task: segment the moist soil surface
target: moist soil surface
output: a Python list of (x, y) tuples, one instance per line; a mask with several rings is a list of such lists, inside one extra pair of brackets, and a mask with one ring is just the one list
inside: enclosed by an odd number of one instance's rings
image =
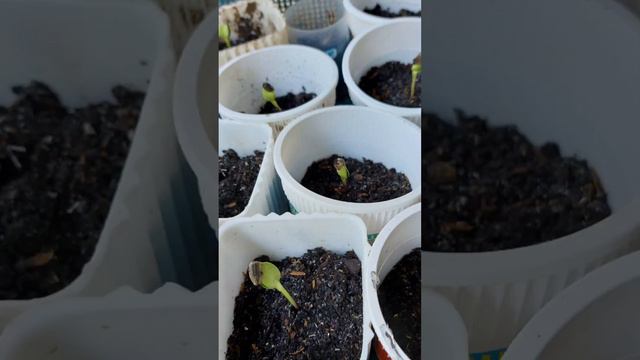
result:
[(343, 185), (339, 176), (333, 165), (335, 159), (341, 156), (335, 154), (330, 157), (316, 161), (309, 166), (301, 182), (304, 187), (318, 194), (337, 200), (358, 203), (380, 202), (396, 198), (411, 192), (412, 188), (408, 178), (402, 173), (397, 172), (394, 168), (389, 169), (381, 163), (376, 163), (367, 159), (360, 160), (342, 157), (345, 161), (350, 174), (346, 185)]
[(378, 289), (378, 297), (385, 321), (390, 327), (398, 344), (411, 360), (419, 360), (421, 352), (421, 255), (421, 248), (416, 248), (402, 258), (387, 275)]
[(219, 157), (219, 217), (224, 218), (232, 217), (241, 213), (249, 202), (264, 156), (264, 152), (259, 151), (255, 151), (253, 155), (240, 157), (234, 149), (223, 150), (223, 156)]
[(394, 106), (405, 107), (421, 107), (421, 74), (417, 78), (414, 97), (411, 97), (411, 92), (412, 74), (411, 70), (412, 64), (406, 64), (396, 61), (391, 61), (379, 66), (372, 67), (359, 81), (359, 87), (366, 93), (377, 100)]
[[(304, 91), (297, 94), (294, 94), (290, 92), (285, 95), (276, 98), (277, 103), (283, 111), (289, 110), (304, 104), (311, 100), (317, 96), (315, 93), (308, 93)], [(279, 112), (270, 102), (266, 102), (261, 108), (259, 114), (269, 114)]]
[(363, 309), (361, 264), (354, 252), (350, 251), (343, 255), (338, 255), (320, 248), (309, 251), (300, 258), (288, 257), (281, 261), (272, 261), (266, 256), (258, 257), (256, 261), (271, 261), (281, 270), (281, 282), (300, 307), (296, 310), (277, 290), (268, 290), (253, 285), (246, 274), (240, 292), (235, 301), (233, 332), (228, 341), (227, 360), (254, 359), (359, 359), (362, 348), (362, 335)]
[(63, 106), (57, 96), (45, 84), (34, 82), (26, 86), (13, 87), (17, 100), (7, 108), (0, 107), (0, 300), (37, 298), (49, 295), (63, 288), (75, 279), (92, 255), (105, 221), (125, 162), (145, 94), (119, 86), (112, 90), (116, 103), (105, 102), (76, 109), (69, 109)]
[(371, 15), (388, 18), (407, 17), (421, 17), (421, 11), (414, 12), (406, 9), (402, 9), (398, 12), (393, 12), (389, 10), (391, 9), (386, 9), (382, 8), (380, 4), (376, 4), (374, 8), (366, 8), (362, 11)]
[[(251, 41), (255, 40), (264, 35), (260, 24), (258, 21), (264, 17), (264, 14), (257, 9), (257, 4), (254, 2), (250, 2), (247, 6), (245, 13), (241, 15), (237, 9), (234, 15), (234, 20), (232, 24), (228, 24), (232, 33), (230, 41), (232, 47)], [(225, 41), (219, 38), (218, 41), (219, 47), (219, 51), (227, 48)]]
[(569, 157), (562, 156), (558, 145), (550, 142), (538, 147), (534, 145), (513, 126), (490, 127), (484, 119), (474, 116), (468, 116), (458, 110), (458, 124), (450, 124), (435, 115), (427, 115), (423, 148), (424, 194), (427, 241), (423, 243), (427, 251), (446, 252), (480, 252), (517, 248), (552, 240), (578, 231), (598, 222), (611, 214), (606, 194), (595, 172), (586, 161), (573, 156)]

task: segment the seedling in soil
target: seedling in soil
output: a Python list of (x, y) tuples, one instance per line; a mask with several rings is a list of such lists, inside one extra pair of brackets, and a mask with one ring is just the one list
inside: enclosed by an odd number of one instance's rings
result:
[(227, 48), (231, 48), (230, 32), (230, 28), (228, 24), (224, 23), (219, 26), (218, 31), (219, 39), (223, 40), (227, 47)]
[(281, 107), (278, 104), (276, 100), (276, 96), (274, 88), (268, 83), (265, 82), (262, 87), (262, 96), (264, 100), (272, 104), (278, 111), (282, 111)]
[(291, 305), (298, 309), (298, 305), (292, 297), (280, 282), (281, 274), (278, 268), (273, 264), (269, 262), (264, 262), (254, 261), (249, 264), (249, 277), (251, 281), (255, 286), (259, 285), (266, 289), (276, 289), (288, 300)]
[(419, 55), (414, 59), (413, 64), (411, 68), (412, 75), (411, 92), (411, 98), (415, 97), (415, 92), (416, 84), (418, 77), (421, 73), (422, 69), (421, 62), (421, 54), (417, 54)]
[(334, 161), (333, 165), (336, 170), (337, 173), (340, 178), (343, 185), (346, 185), (350, 174), (345, 161), (343, 158), (337, 157)]

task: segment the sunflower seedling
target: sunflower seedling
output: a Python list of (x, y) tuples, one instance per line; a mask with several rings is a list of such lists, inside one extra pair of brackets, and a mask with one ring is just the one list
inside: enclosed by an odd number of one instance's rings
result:
[(346, 185), (348, 181), (350, 174), (345, 161), (343, 158), (338, 157), (334, 161), (333, 165), (337, 173), (340, 178), (343, 185)]
[(230, 33), (230, 28), (228, 24), (224, 23), (220, 25), (219, 26), (218, 31), (219, 39), (223, 40), (227, 48), (231, 48)]
[(276, 100), (276, 94), (274, 88), (269, 83), (265, 82), (262, 86), (262, 96), (264, 100), (272, 104), (278, 111), (282, 111)]
[(421, 60), (421, 54), (417, 54), (419, 55), (414, 59), (413, 64), (411, 67), (412, 76), (411, 91), (411, 98), (415, 97), (415, 93), (416, 83), (418, 78), (421, 73), (422, 69)]
[(274, 289), (279, 291), (289, 302), (294, 308), (298, 309), (298, 305), (292, 297), (280, 282), (281, 274), (278, 268), (273, 264), (269, 262), (264, 262), (252, 261), (249, 265), (248, 271), (251, 282), (256, 286), (261, 286), (266, 289)]

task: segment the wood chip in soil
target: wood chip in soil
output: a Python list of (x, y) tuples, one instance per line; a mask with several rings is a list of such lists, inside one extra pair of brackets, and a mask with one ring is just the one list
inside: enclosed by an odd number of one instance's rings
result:
[(219, 218), (225, 218), (232, 217), (241, 213), (247, 205), (251, 197), (264, 157), (264, 152), (256, 150), (253, 155), (240, 157), (234, 149), (223, 150), (223, 156), (219, 157)]
[(416, 248), (402, 258), (389, 272), (378, 289), (378, 296), (385, 321), (391, 329), (396, 341), (410, 359), (420, 360), (421, 348), (421, 248)]
[(403, 173), (397, 172), (395, 168), (390, 169), (381, 163), (376, 163), (371, 160), (365, 159), (361, 161), (353, 158), (343, 158), (350, 173), (347, 184), (343, 185), (333, 165), (336, 158), (341, 156), (335, 154), (330, 157), (313, 162), (308, 168), (301, 182), (304, 187), (316, 193), (336, 200), (359, 203), (368, 203), (384, 201), (396, 198), (411, 192), (412, 188), (408, 178)]
[(358, 85), (365, 93), (379, 101), (395, 106), (402, 107), (421, 107), (421, 74), (418, 76), (415, 87), (415, 94), (411, 98), (412, 70), (411, 72), (412, 63), (405, 64), (398, 61), (391, 61), (379, 66), (375, 66), (368, 70), (360, 80)]
[(119, 86), (112, 90), (116, 102), (103, 102), (76, 109), (67, 108), (47, 85), (36, 81), (24, 86), (17, 86), (12, 89), (17, 98), (13, 104), (0, 108), (0, 300), (23, 300), (47, 296), (63, 288), (76, 279), (93, 253), (104, 224), (124, 166), (145, 94)]
[[(307, 252), (301, 257), (289, 257), (279, 261), (274, 261), (265, 256), (259, 257), (256, 261), (272, 261), (280, 270), (282, 275), (281, 282), (299, 305), (298, 311), (277, 291), (254, 286), (246, 274), (240, 292), (235, 301), (233, 331), (227, 342), (228, 347), (226, 355), (226, 360), (253, 359), (359, 359), (362, 350), (363, 310), (361, 263), (352, 250), (344, 255), (339, 255), (321, 248), (317, 248)], [(291, 272), (305, 273), (305, 276), (289, 276)]]
[(424, 128), (423, 163), (423, 203), (426, 231), (425, 250), (439, 252), (482, 252), (517, 248), (553, 240), (582, 230), (608, 217), (611, 213), (606, 193), (595, 171), (586, 160), (573, 156), (563, 156), (557, 143), (549, 142), (536, 147), (514, 126), (489, 126), (485, 119), (458, 111), (456, 124), (449, 123), (434, 114), (427, 115)]

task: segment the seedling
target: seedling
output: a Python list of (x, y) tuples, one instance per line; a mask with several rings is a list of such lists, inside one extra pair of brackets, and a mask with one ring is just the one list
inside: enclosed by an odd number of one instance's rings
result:
[(225, 43), (227, 47), (227, 48), (231, 48), (230, 33), (230, 28), (228, 24), (224, 23), (220, 25), (218, 29), (219, 39), (222, 39)]
[(264, 82), (262, 88), (262, 96), (264, 100), (272, 104), (278, 111), (282, 111), (276, 100), (276, 96), (274, 88), (269, 84), (270, 83)]
[(421, 62), (421, 54), (417, 54), (419, 55), (414, 59), (413, 64), (411, 67), (412, 76), (411, 91), (411, 98), (415, 97), (415, 92), (416, 84), (418, 77), (421, 73), (422, 69)]
[(279, 291), (289, 302), (293, 306), (298, 310), (298, 305), (292, 297), (280, 282), (281, 274), (278, 268), (273, 264), (269, 262), (262, 262), (254, 261), (249, 264), (249, 277), (251, 281), (255, 286), (259, 285), (266, 289), (274, 289)]
[(340, 178), (343, 185), (346, 185), (350, 174), (345, 161), (343, 158), (337, 157), (334, 161), (333, 165), (337, 173)]

